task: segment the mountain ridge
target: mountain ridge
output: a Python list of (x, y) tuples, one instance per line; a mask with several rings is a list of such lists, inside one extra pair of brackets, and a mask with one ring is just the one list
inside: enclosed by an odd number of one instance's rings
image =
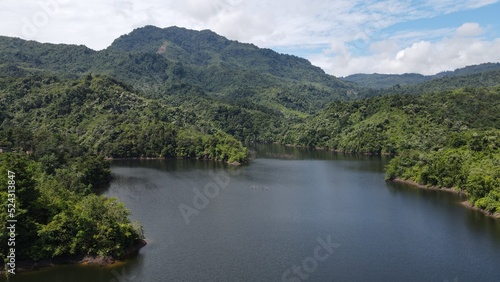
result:
[[(153, 26), (146, 26), (134, 30), (128, 34), (119, 37), (106, 49), (133, 52), (156, 52), (174, 62), (179, 62), (183, 64), (193, 64), (197, 66), (207, 66), (210, 62), (217, 65), (228, 64), (261, 72), (267, 72), (282, 78), (292, 78), (293, 80), (319, 82), (324, 83), (332, 87), (344, 86), (342, 82), (335, 77), (327, 74), (320, 68), (311, 64), (308, 60), (293, 55), (281, 54), (270, 49), (257, 47), (253, 44), (230, 40), (209, 30), (198, 31), (174, 26), (165, 28), (160, 28)], [(307, 73), (299, 73), (293, 71), (298, 68), (304, 69)]]
[(376, 73), (368, 74), (360, 73), (338, 78), (342, 80), (355, 83), (363, 87), (373, 88), (377, 89), (388, 88), (398, 85), (411, 85), (426, 82), (445, 77), (454, 77), (472, 75), (489, 71), (500, 70), (500, 62), (495, 63), (493, 62), (489, 62), (476, 65), (471, 65), (456, 69), (452, 71), (445, 71), (432, 75), (424, 75), (417, 73), (391, 74), (384, 74)]
[(29, 73), (50, 73), (54, 75), (75, 78), (91, 73), (108, 75), (121, 81), (125, 81), (138, 89), (160, 89), (155, 93), (146, 93), (153, 95), (170, 95), (192, 89), (210, 96), (235, 101), (248, 100), (252, 103), (263, 105), (297, 116), (296, 110), (308, 114), (313, 113), (331, 101), (350, 99), (357, 96), (357, 88), (354, 84), (342, 81), (328, 74), (305, 59), (290, 55), (280, 54), (269, 49), (261, 49), (254, 45), (230, 40), (209, 30), (197, 31), (178, 27), (160, 28), (146, 25), (116, 39), (107, 49), (96, 51), (81, 45), (51, 44), (6, 37), (0, 37), (0, 67), (3, 75), (25, 76)]

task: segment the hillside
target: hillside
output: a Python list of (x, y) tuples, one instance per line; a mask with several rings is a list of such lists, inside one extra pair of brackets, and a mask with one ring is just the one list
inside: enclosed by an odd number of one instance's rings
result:
[(231, 162), (243, 162), (246, 157), (246, 151), (239, 142), (192, 111), (176, 107), (140, 96), (125, 84), (104, 76), (87, 76), (77, 80), (68, 80), (50, 76), (37, 76), (20, 79), (0, 79), (0, 97), (2, 112), (0, 119), (0, 145), (20, 151), (34, 151), (35, 156), (38, 152), (38, 136), (51, 132), (69, 137), (85, 151), (109, 157), (135, 157), (198, 158), (219, 160)]
[(429, 93), (417, 95), (388, 95), (353, 101), (339, 101), (331, 104), (317, 115), (311, 118), (303, 124), (297, 124), (290, 127), (282, 142), (296, 145), (324, 147), (344, 152), (359, 153), (388, 153), (395, 154), (410, 150), (433, 150), (447, 145), (447, 136), (453, 133), (464, 133), (473, 130), (482, 130), (499, 129), (500, 119), (500, 87), (476, 88), (471, 87), (436, 93)]
[(365, 97), (370, 97), (384, 95), (393, 95), (397, 94), (412, 95), (416, 95), (424, 93), (439, 92), (447, 91), (467, 87), (490, 87), (500, 84), (500, 70), (495, 70), (491, 71), (487, 71), (463, 76), (446, 76), (415, 84), (407, 85), (397, 85), (389, 88), (379, 89), (365, 89), (359, 90), (359, 95)]
[(450, 78), (455, 77), (472, 75), (476, 75), (481, 73), (500, 70), (500, 63), (484, 63), (484, 64), (469, 66), (451, 71), (447, 71), (432, 75), (425, 76), (420, 74), (412, 73), (408, 73), (399, 75), (393, 74), (354, 74), (340, 79), (342, 80), (355, 83), (363, 87), (379, 89), (392, 87), (397, 85), (400, 86), (418, 84), (446, 77)]
[(178, 27), (160, 28), (152, 26), (147, 26), (135, 30), (129, 34), (121, 36), (112, 43), (108, 50), (117, 50), (129, 52), (157, 53), (174, 62), (201, 67), (220, 66), (231, 66), (262, 74), (267, 74), (288, 80), (299, 81), (307, 83), (321, 83), (330, 88), (341, 87), (346, 87), (345, 83), (334, 77), (326, 74), (322, 69), (313, 65), (305, 59), (290, 55), (279, 54), (269, 49), (262, 49), (252, 44), (246, 44), (228, 39), (209, 30), (196, 31)]

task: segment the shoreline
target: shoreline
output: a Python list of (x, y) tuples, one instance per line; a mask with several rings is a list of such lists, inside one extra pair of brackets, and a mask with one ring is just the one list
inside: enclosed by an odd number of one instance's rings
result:
[[(390, 181), (397, 183), (401, 183), (410, 185), (416, 188), (421, 189), (435, 191), (444, 191), (450, 193), (467, 197), (466, 193), (462, 191), (451, 188), (432, 186), (423, 185), (411, 180), (406, 180), (399, 178)], [(500, 213), (497, 212), (493, 213), (487, 211), (474, 206), (467, 200), (459, 202), (461, 203), (459, 204), (471, 210), (479, 212), (491, 218), (495, 219), (500, 220)]]
[(223, 163), (233, 166), (241, 166), (244, 162), (243, 163), (235, 161), (233, 162), (219, 160), (213, 159), (208, 159), (204, 158), (200, 159), (196, 158), (184, 158), (180, 157), (176, 158), (154, 157), (135, 157), (121, 158), (105, 157), (105, 160), (111, 161), (118, 160), (185, 160), (183, 159), (192, 160), (196, 160), (211, 161)]
[(472, 210), (474, 210), (479, 212), (487, 216), (497, 220), (500, 220), (500, 213), (496, 212), (495, 213), (491, 213), (482, 209), (478, 208), (474, 206), (468, 201), (464, 201), (460, 203), (463, 206)]
[[(92, 265), (102, 267), (110, 267), (116, 264), (119, 264), (123, 262), (128, 258), (136, 256), (141, 248), (147, 245), (146, 240), (142, 240), (131, 246), (125, 250), (125, 254), (122, 258), (118, 259), (111, 256), (102, 256), (80, 255), (68, 255), (60, 257), (42, 259), (38, 261), (30, 260), (25, 260), (16, 262), (16, 274), (22, 272), (28, 272), (40, 270), (42, 268), (51, 267), (61, 265)], [(5, 275), (5, 269), (0, 269), (0, 275)]]
[(282, 145), (282, 146), (294, 148), (299, 148), (317, 150), (333, 152), (338, 154), (353, 155), (374, 156), (393, 156), (397, 155), (395, 153), (381, 152), (376, 153), (370, 152), (359, 152), (345, 151), (337, 149), (333, 149), (329, 147), (309, 146), (298, 145), (290, 144), (285, 144), (277, 142), (272, 142), (272, 144)]
[(466, 196), (465, 192), (451, 188), (435, 186), (429, 185), (431, 186), (421, 184), (411, 180), (407, 180), (399, 178), (395, 178), (392, 182), (408, 184), (412, 186), (416, 187), (420, 189), (436, 191), (443, 191), (459, 195), (463, 195)]

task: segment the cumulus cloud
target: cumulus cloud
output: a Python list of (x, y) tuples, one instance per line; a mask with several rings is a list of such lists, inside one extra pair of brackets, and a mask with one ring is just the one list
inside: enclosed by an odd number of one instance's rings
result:
[(463, 25), (459, 27), (456, 31), (456, 35), (462, 37), (472, 37), (481, 35), (483, 32), (483, 30), (478, 23), (464, 23)]
[(397, 74), (414, 72), (429, 75), (470, 65), (488, 62), (500, 62), (500, 39), (489, 41), (478, 37), (483, 33), (483, 29), (476, 23), (466, 23), (456, 29), (450, 36), (434, 42), (424, 40), (416, 41), (405, 47), (398, 47), (396, 39), (376, 42), (371, 45), (372, 54), (364, 56), (353, 57), (346, 48), (340, 50), (338, 46), (332, 46), (333, 56), (327, 52), (309, 57), (311, 61), (320, 66), (328, 72), (339, 76), (343, 76), (355, 73), (392, 73)]

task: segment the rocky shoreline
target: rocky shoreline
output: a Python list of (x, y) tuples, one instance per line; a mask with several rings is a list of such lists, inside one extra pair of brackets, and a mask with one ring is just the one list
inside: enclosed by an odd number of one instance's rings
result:
[[(94, 265), (102, 267), (109, 266), (119, 262), (125, 259), (135, 256), (139, 251), (139, 250), (147, 244), (145, 240), (141, 240), (136, 244), (130, 247), (126, 250), (123, 258), (117, 259), (111, 256), (101, 256), (79, 255), (73, 255), (63, 256), (55, 258), (51, 258), (43, 259), (37, 261), (31, 260), (27, 260), (16, 262), (16, 273), (19, 272), (33, 271), (37, 270), (41, 268), (49, 267), (58, 265), (73, 264), (90, 265)], [(0, 274), (5, 274), (5, 269), (0, 270)]]

